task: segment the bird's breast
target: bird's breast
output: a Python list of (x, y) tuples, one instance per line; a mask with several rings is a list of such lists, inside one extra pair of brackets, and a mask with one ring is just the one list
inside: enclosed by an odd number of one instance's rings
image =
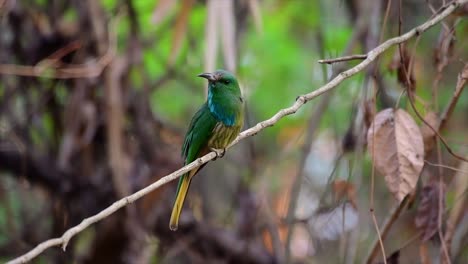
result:
[(222, 123), (223, 122), (218, 122), (215, 126), (211, 137), (208, 143), (208, 147), (218, 149), (223, 149), (227, 147), (237, 136), (240, 132), (241, 126), (237, 125), (231, 126), (227, 126)]

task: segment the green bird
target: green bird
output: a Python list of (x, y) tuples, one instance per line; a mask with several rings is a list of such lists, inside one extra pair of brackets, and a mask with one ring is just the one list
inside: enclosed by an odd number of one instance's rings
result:
[[(244, 119), (244, 113), (243, 100), (238, 82), (233, 74), (224, 70), (218, 70), (212, 73), (204, 73), (197, 76), (208, 79), (208, 95), (207, 100), (196, 113), (192, 119), (185, 137), (182, 149), (182, 155), (185, 160), (185, 164), (189, 164), (198, 158), (212, 151), (224, 154), (225, 149), (238, 135), (243, 125)], [(204, 165), (192, 170), (182, 176), (179, 180), (174, 204), (170, 220), (169, 228), (174, 231), (178, 229), (178, 224), (184, 201), (188, 191), (192, 178)]]

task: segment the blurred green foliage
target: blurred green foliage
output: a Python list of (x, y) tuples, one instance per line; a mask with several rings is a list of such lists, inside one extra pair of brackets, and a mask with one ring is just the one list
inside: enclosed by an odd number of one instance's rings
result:
[[(268, 1), (267, 9), (262, 17), (263, 27), (261, 33), (256, 30), (251, 19), (240, 42), (239, 53), (239, 77), (243, 85), (245, 97), (254, 122), (269, 118), (280, 109), (291, 105), (297, 96), (315, 89), (324, 83), (321, 66), (315, 62), (320, 58), (316, 42), (316, 31), (321, 27), (325, 40), (326, 54), (331, 56), (339, 54), (345, 46), (353, 30), (351, 27), (334, 24), (325, 26), (320, 24), (320, 11), (318, 1), (298, 1), (294, 2)], [(205, 6), (195, 4), (190, 13), (188, 31), (181, 53), (174, 68), (185, 75), (185, 80), (172, 80), (154, 90), (150, 99), (153, 111), (164, 118), (169, 119), (180, 126), (186, 126), (189, 116), (204, 102), (204, 89), (205, 83), (194, 76), (202, 71), (204, 53), (206, 10)], [(143, 50), (143, 58), (145, 73), (154, 81), (164, 75), (167, 70), (169, 53), (171, 49), (173, 29), (170, 24), (175, 19), (177, 6), (172, 15), (155, 28), (152, 24), (150, 17), (155, 5), (154, 1), (136, 1), (135, 6), (138, 16), (142, 35), (146, 38), (154, 40), (153, 44)], [(271, 142), (284, 126), (303, 126), (305, 118), (310, 114), (310, 107), (280, 122), (274, 127), (265, 132), (265, 138)], [(340, 129), (345, 129), (347, 125), (344, 121), (350, 117), (347, 110), (351, 105), (351, 100), (336, 105), (338, 111), (332, 113), (340, 125)], [(355, 93), (357, 89), (344, 90), (337, 100), (346, 98)], [(115, 10), (118, 3), (111, 1), (104, 1), (108, 10)], [(137, 87), (140, 83), (139, 73), (135, 73), (133, 81)], [(186, 44), (193, 39), (193, 45)], [(223, 67), (221, 62), (217, 67)]]
[[(291, 105), (297, 96), (316, 89), (326, 82), (323, 78), (322, 66), (316, 62), (321, 58), (318, 42), (318, 33), (322, 34), (324, 54), (327, 58), (340, 56), (349, 41), (354, 29), (343, 4), (337, 5), (317, 0), (307, 1), (292, 1), (268, 0), (261, 3), (262, 28), (259, 32), (254, 25), (252, 14), (246, 13), (248, 23), (240, 38), (238, 51), (238, 76), (242, 83), (251, 118), (250, 125), (270, 117), (280, 109)], [(203, 71), (205, 46), (206, 5), (202, 2), (196, 1), (189, 13), (187, 31), (183, 41), (181, 50), (174, 65), (169, 65), (170, 52), (174, 43), (175, 21), (183, 3), (179, 1), (164, 20), (155, 26), (151, 21), (152, 15), (159, 1), (151, 0), (132, 1), (138, 24), (139, 33), (142, 38), (142, 53), (143, 71), (133, 69), (131, 76), (131, 84), (136, 89), (140, 89), (148, 77), (151, 85), (166, 75), (169, 70), (176, 70), (177, 74), (172, 80), (164, 82), (160, 87), (149, 87), (152, 93), (149, 98), (153, 112), (163, 119), (169, 120), (181, 128), (187, 126), (190, 117), (203, 102), (205, 82), (195, 77)], [(331, 106), (334, 111), (327, 111), (320, 125), (324, 129), (332, 129), (337, 134), (343, 134), (348, 127), (356, 99), (362, 90), (363, 74), (344, 82), (334, 95)], [(109, 21), (118, 21), (117, 32), (119, 52), (125, 52), (129, 45), (130, 21), (121, 1), (113, 0), (101, 0)], [(286, 127), (303, 128), (313, 106), (306, 106), (296, 114), (285, 119), (264, 132), (264, 136), (259, 141), (269, 145), (274, 144), (279, 133)], [(393, 55), (393, 50), (384, 54), (381, 63), (386, 80), (392, 85), (391, 96), (397, 97), (401, 90), (396, 80), (396, 74), (388, 72), (385, 68), (390, 62)], [(431, 101), (432, 75), (417, 74), (417, 94), (426, 101)], [(421, 65), (431, 62), (432, 42), (420, 41), (416, 56)], [(448, 102), (454, 82), (450, 82), (446, 89), (441, 89), (439, 101)], [(72, 21), (78, 19), (74, 8), (69, 8), (64, 17), (65, 21)], [(439, 30), (430, 30), (424, 37), (436, 39)], [(462, 26), (458, 26), (459, 36), (466, 28), (467, 21), (462, 21)], [(468, 100), (461, 98), (460, 103), (461, 108), (466, 108)], [(358, 46), (353, 52), (363, 53), (362, 47)], [(333, 68), (326, 65), (328, 78)], [(222, 69), (223, 63), (221, 58), (217, 66)], [(35, 0), (38, 5), (44, 5), (44, 1)], [(407, 107), (404, 97), (400, 104)], [(418, 104), (418, 108), (425, 112), (423, 105)], [(349, 62), (351, 66), (357, 62)], [(50, 130), (50, 126), (46, 125), (46, 129)]]

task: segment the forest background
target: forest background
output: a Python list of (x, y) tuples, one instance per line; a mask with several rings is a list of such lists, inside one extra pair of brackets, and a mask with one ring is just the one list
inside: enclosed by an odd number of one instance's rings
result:
[[(206, 82), (195, 75), (223, 67), (238, 75), (246, 104), (246, 129), (274, 115), (283, 108), (293, 107), (268, 123), (261, 123), (228, 151), (224, 157), (208, 164), (194, 179), (177, 233), (167, 228), (177, 182), (165, 184), (122, 209), (73, 235), (64, 253), (60, 247), (65, 241), (60, 240), (24, 258), (37, 263), (412, 263), (463, 263), (468, 260), (468, 216), (467, 212), (468, 164), (468, 93), (464, 90), (468, 77), (468, 6), (465, 1), (382, 0), (304, 1), (270, 0), (104, 0), (100, 1), (4, 0), (0, 2), (0, 261), (7, 261), (24, 254), (43, 241), (57, 237), (90, 216), (182, 167), (180, 153), (183, 137), (192, 116), (206, 98)], [(378, 45), (412, 30), (411, 34), (387, 45)], [(435, 27), (418, 27), (431, 19)], [(333, 85), (313, 93), (333, 79)], [(340, 60), (321, 61), (351, 55)]]

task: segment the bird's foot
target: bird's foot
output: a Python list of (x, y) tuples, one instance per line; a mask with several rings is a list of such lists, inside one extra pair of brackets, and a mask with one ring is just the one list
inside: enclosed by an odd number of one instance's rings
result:
[(225, 149), (221, 149), (211, 148), (210, 150), (216, 153), (216, 157), (215, 160), (219, 158), (222, 158), (225, 154)]

